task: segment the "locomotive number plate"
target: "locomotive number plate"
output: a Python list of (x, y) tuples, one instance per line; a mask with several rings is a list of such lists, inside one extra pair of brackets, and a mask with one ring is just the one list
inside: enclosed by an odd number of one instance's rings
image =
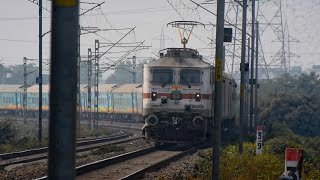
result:
[(171, 87), (169, 88), (174, 89), (182, 89), (182, 86), (180, 85), (171, 85)]
[(191, 108), (196, 109), (200, 109), (204, 108), (204, 105), (191, 105)]

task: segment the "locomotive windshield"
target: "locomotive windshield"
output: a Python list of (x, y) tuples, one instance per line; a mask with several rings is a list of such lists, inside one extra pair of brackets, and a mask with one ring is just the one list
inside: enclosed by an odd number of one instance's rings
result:
[(200, 84), (201, 82), (201, 71), (198, 69), (182, 69), (180, 72), (180, 84), (185, 84), (189, 86), (191, 85), (189, 84)]
[(170, 84), (173, 82), (173, 71), (172, 69), (168, 69), (160, 68), (162, 69), (158, 68), (160, 69), (153, 69), (152, 74), (152, 81), (153, 83)]

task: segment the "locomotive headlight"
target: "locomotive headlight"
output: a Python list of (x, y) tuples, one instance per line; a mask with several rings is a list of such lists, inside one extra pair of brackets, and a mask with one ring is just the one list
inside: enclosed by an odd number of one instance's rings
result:
[(195, 101), (197, 102), (201, 101), (201, 94), (200, 93), (196, 93), (195, 96)]
[(152, 101), (156, 101), (157, 99), (157, 92), (153, 92), (152, 91), (151, 96)]

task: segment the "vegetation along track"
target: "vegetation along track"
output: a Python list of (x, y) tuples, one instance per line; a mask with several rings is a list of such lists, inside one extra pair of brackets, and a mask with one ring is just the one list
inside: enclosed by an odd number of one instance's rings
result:
[[(18, 152), (0, 154), (1, 161), (0, 162), (0, 169), (3, 169), (8, 166), (11, 165), (22, 163), (34, 162), (35, 161), (48, 158), (47, 157), (47, 153), (48, 149), (49, 148), (46, 147), (42, 148), (34, 149)], [(117, 144), (134, 140), (135, 139), (139, 139), (143, 137), (129, 138), (133, 134), (125, 132), (120, 133), (122, 134), (117, 133), (106, 137), (94, 138), (85, 140), (81, 140), (77, 142), (77, 152), (82, 152), (91, 150), (103, 145), (108, 142), (111, 144)]]
[[(157, 149), (154, 147), (147, 148), (127, 153), (113, 157), (101, 160), (95, 162), (80, 166), (76, 168), (77, 174), (77, 180), (88, 179), (136, 179), (143, 176), (145, 173), (153, 171), (168, 164), (181, 158), (184, 156), (195, 152), (199, 147), (181, 147), (175, 146), (170, 148), (162, 149)], [(45, 179), (48, 177), (42, 177), (41, 179)]]

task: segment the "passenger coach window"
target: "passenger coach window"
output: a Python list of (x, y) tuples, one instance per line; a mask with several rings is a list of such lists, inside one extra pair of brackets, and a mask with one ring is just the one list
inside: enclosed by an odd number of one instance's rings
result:
[(182, 69), (180, 72), (180, 84), (200, 84), (201, 82), (201, 71), (198, 69)]
[(152, 74), (152, 81), (153, 83), (170, 84), (173, 82), (173, 70), (171, 69), (164, 69), (160, 68), (162, 69), (153, 69)]

